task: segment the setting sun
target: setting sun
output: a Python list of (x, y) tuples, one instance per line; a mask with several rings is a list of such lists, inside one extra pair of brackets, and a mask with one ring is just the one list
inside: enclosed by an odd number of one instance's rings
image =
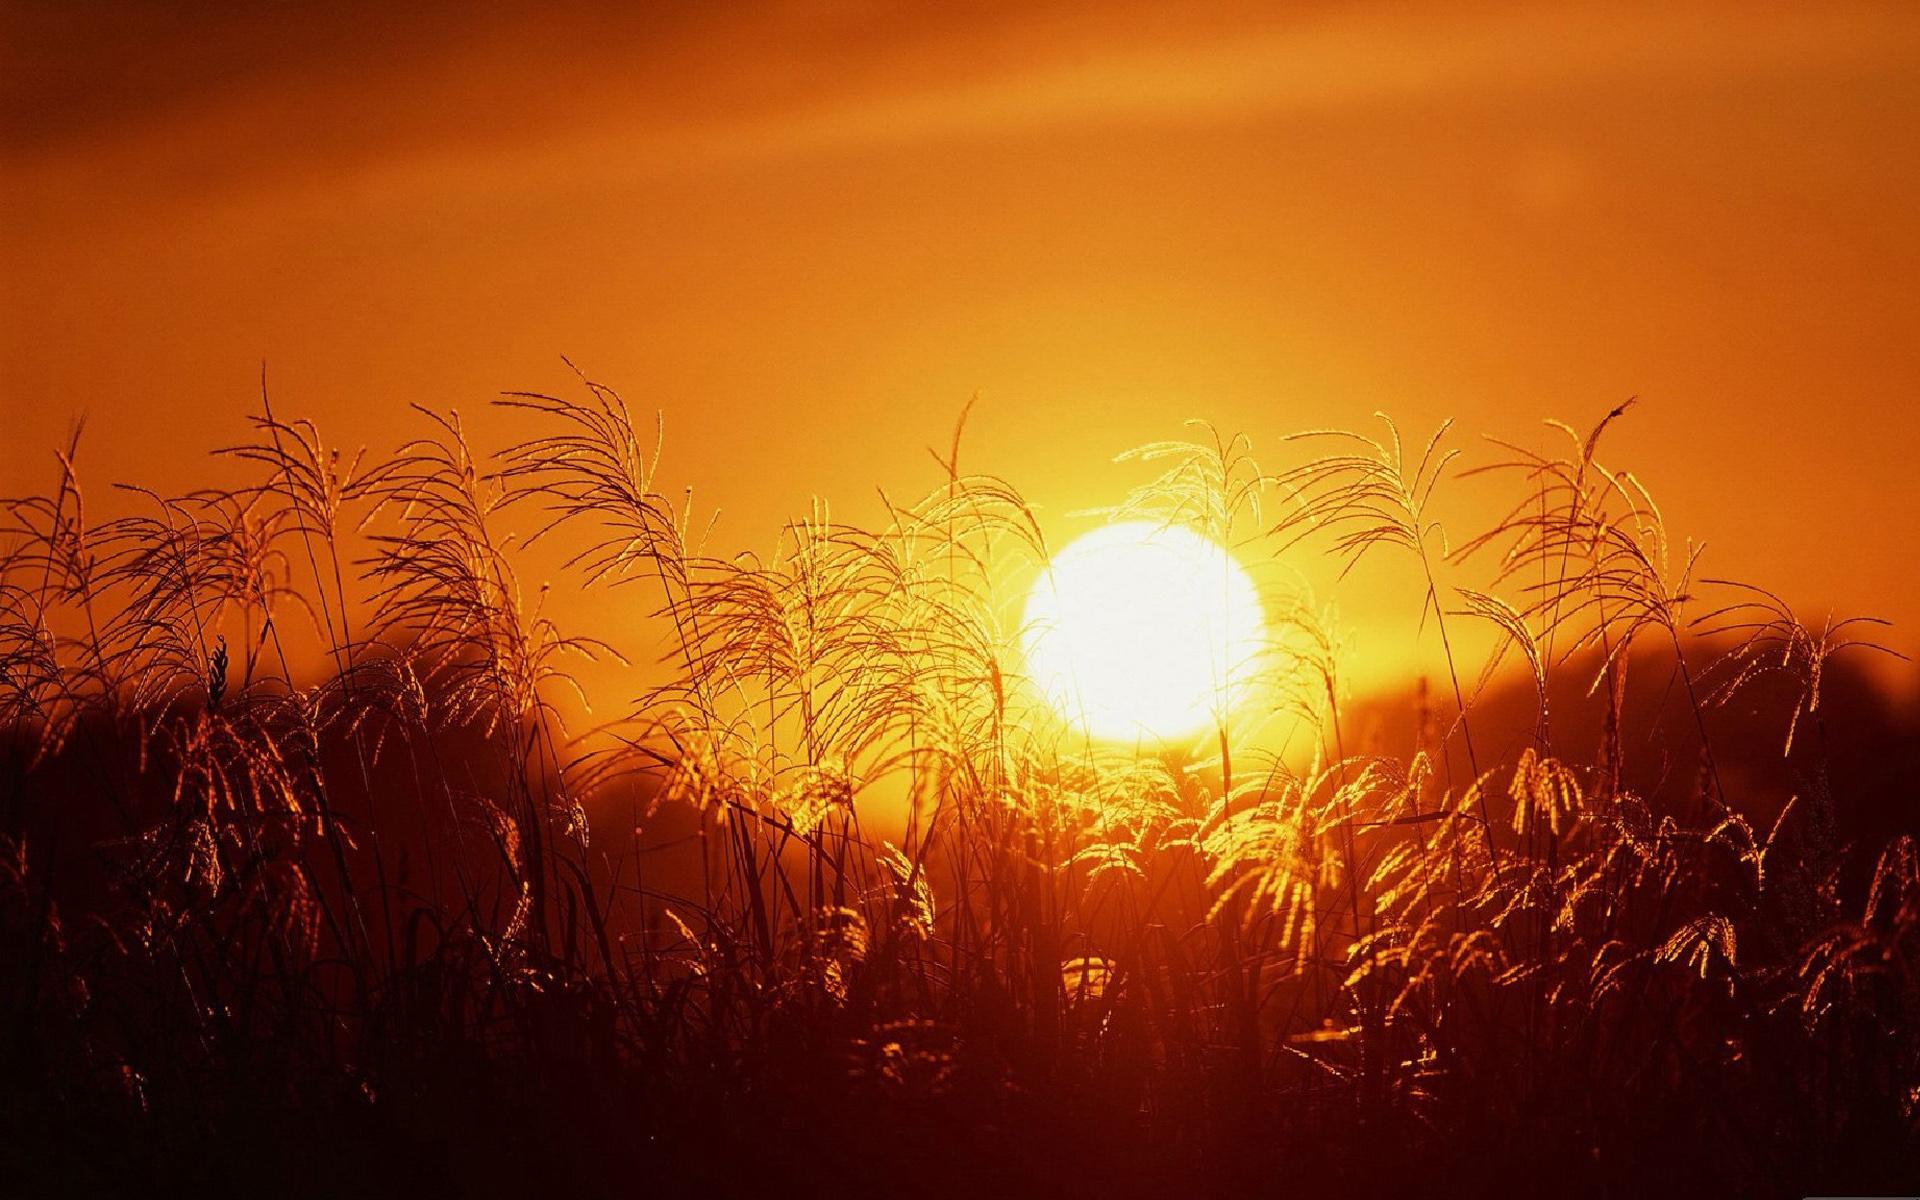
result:
[(1114, 524), (1080, 537), (1055, 556), (1030, 591), (1024, 611), (1022, 645), (1030, 675), (1057, 711), (1095, 736), (1108, 739), (1175, 738), (1196, 732), (1244, 697), (1261, 641), (1263, 621), (1256, 590), (1245, 570), (1219, 544), (1184, 527), (1144, 522)]

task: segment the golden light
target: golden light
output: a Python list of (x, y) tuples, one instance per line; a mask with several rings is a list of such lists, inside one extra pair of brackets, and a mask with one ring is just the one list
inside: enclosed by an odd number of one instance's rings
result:
[(1256, 670), (1265, 624), (1256, 588), (1246, 572), (1220, 544), (1186, 527), (1129, 521), (1108, 526), (1078, 538), (1053, 557), (1026, 597), (1021, 638), (1028, 674), (1059, 713), (1098, 739), (1174, 739), (1197, 733), (1244, 698)]

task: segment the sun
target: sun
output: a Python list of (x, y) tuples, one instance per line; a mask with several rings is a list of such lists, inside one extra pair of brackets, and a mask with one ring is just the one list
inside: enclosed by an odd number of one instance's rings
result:
[(1246, 697), (1263, 640), (1264, 620), (1256, 588), (1245, 570), (1221, 544), (1183, 526), (1126, 521), (1081, 536), (1055, 555), (1028, 592), (1020, 638), (1029, 676), (1062, 716), (1096, 738), (1111, 740), (1176, 739), (1197, 733)]

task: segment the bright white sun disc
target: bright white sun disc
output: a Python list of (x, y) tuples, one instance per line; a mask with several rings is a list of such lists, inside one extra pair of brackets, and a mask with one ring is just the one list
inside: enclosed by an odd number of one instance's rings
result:
[(1027, 595), (1021, 641), (1029, 676), (1062, 716), (1102, 739), (1177, 738), (1198, 732), (1241, 700), (1253, 675), (1265, 625), (1256, 589), (1245, 571), (1221, 545), (1185, 527), (1145, 522), (1109, 525), (1078, 538), (1053, 557)]

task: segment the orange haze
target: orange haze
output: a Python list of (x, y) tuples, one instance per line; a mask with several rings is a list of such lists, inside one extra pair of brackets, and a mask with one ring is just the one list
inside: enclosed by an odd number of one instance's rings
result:
[(822, 493), (855, 514), (931, 480), (925, 454), (978, 391), (967, 457), (1015, 480), (1054, 515), (1109, 500), (1136, 478), (1106, 460), (1197, 415), (1255, 435), (1257, 450), (1295, 428), (1362, 424), (1383, 408), (1417, 434), (1453, 414), (1471, 456), (1482, 432), (1535, 442), (1543, 416), (1588, 424), (1630, 394), (1644, 400), (1609, 443), (1663, 498), (1672, 528), (1708, 542), (1704, 572), (1766, 581), (1803, 605), (1893, 616), (1893, 645), (1920, 650), (1920, 487), (1920, 9), (1912, 5), (1506, 6), (1165, 8), (1149, 4), (771, 5), (722, 13), (698, 4), (542, 6), (516, 14), (375, 4), (217, 7), (194, 14), (129, 4), (8, 4), (0, 63), (0, 494), (48, 487), (54, 446), (77, 414), (90, 417), (82, 463), (93, 478), (187, 488), (215, 473), (202, 451), (241, 439), (266, 359), (282, 414), (312, 414), (333, 440), (385, 449), (417, 430), (405, 404), (458, 405), (494, 439), (511, 432), (483, 406), (500, 389), (568, 387), (561, 354), (668, 420), (666, 478), (725, 508), (724, 546), (766, 546), (774, 521)]

